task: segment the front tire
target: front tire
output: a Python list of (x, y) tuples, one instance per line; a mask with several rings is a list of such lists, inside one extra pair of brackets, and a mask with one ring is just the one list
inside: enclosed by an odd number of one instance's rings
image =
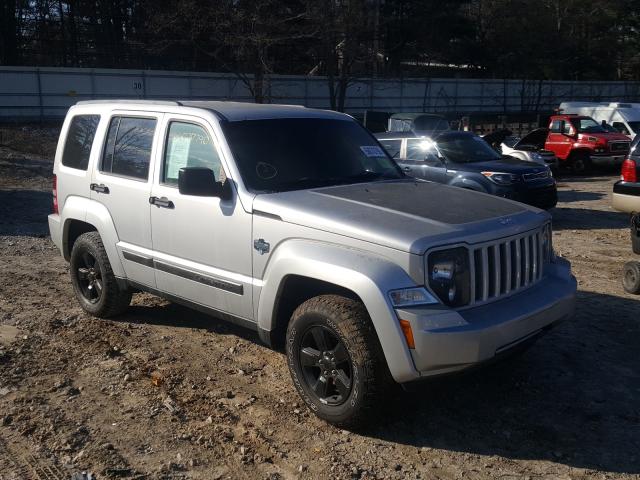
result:
[(390, 377), (378, 340), (364, 305), (358, 301), (336, 295), (324, 295), (310, 299), (298, 307), (293, 314), (287, 330), (286, 349), (288, 364), (294, 385), (307, 405), (317, 416), (330, 423), (345, 428), (361, 428), (377, 405)]
[(105, 249), (98, 232), (93, 231), (83, 234), (76, 239), (72, 249), (70, 261), (70, 273), (75, 295), (83, 310), (94, 316), (102, 318), (109, 318), (124, 312), (130, 304), (132, 293), (127, 289), (122, 289), (118, 283), (112, 269)]
[(589, 174), (592, 170), (592, 163), (589, 154), (585, 153), (578, 153), (571, 157), (571, 166), (572, 172), (578, 175), (585, 175)]

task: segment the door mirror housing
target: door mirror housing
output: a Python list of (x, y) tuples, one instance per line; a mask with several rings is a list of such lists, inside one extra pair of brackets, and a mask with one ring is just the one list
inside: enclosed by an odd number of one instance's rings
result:
[(178, 183), (178, 187), (180, 194), (193, 196), (210, 197), (218, 197), (224, 200), (230, 198), (231, 192), (228, 181), (222, 182), (216, 181), (214, 172), (211, 169), (202, 167), (187, 167), (179, 169)]

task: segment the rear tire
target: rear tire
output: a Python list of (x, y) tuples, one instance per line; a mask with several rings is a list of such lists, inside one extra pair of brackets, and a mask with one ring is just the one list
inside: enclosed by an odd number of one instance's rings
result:
[(72, 249), (70, 261), (70, 273), (75, 295), (83, 310), (96, 317), (107, 318), (115, 316), (124, 312), (130, 304), (132, 294), (130, 290), (121, 288), (113, 272), (105, 249), (98, 232), (93, 231), (83, 234), (77, 238)]
[(631, 261), (633, 262), (628, 262), (624, 265), (623, 274), (623, 285), (624, 289), (627, 293), (634, 294), (640, 294), (640, 262)]
[(381, 396), (391, 379), (378, 339), (364, 305), (358, 301), (336, 295), (323, 295), (308, 300), (298, 307), (292, 315), (287, 331), (286, 342), (287, 360), (294, 385), (307, 405), (317, 416), (330, 423), (345, 428), (361, 428), (380, 403)]

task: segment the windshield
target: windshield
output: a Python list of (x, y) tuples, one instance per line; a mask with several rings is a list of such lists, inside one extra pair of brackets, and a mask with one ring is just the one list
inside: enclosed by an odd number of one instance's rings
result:
[(251, 191), (275, 192), (384, 179), (396, 179), (404, 177), (399, 168), (377, 143), (373, 136), (357, 123), (352, 121), (304, 118), (253, 120), (222, 123), (222, 127), (245, 184)]
[(437, 139), (437, 147), (439, 151), (446, 160), (456, 163), (466, 163), (490, 161), (502, 159), (500, 155), (493, 149), (481, 138), (475, 135), (468, 134), (444, 136)]
[(502, 143), (506, 146), (510, 148), (514, 147), (520, 140), (520, 137), (516, 136), (509, 136), (504, 139)]
[(575, 119), (571, 121), (572, 124), (578, 133), (605, 133), (606, 131), (601, 125), (591, 118), (581, 118), (579, 119)]
[(631, 129), (634, 134), (637, 134), (640, 130), (640, 121), (628, 121), (627, 123)]

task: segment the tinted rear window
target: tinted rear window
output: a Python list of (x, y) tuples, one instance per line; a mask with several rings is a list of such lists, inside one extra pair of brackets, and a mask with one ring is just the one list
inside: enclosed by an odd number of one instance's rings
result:
[(148, 176), (150, 157), (156, 123), (156, 119), (127, 117), (113, 117), (110, 122), (101, 170), (102, 172), (146, 180)]
[(72, 118), (68, 131), (63, 152), (62, 161), (62, 165), (72, 168), (83, 170), (87, 170), (91, 150), (96, 130), (100, 119), (100, 115), (77, 115)]

